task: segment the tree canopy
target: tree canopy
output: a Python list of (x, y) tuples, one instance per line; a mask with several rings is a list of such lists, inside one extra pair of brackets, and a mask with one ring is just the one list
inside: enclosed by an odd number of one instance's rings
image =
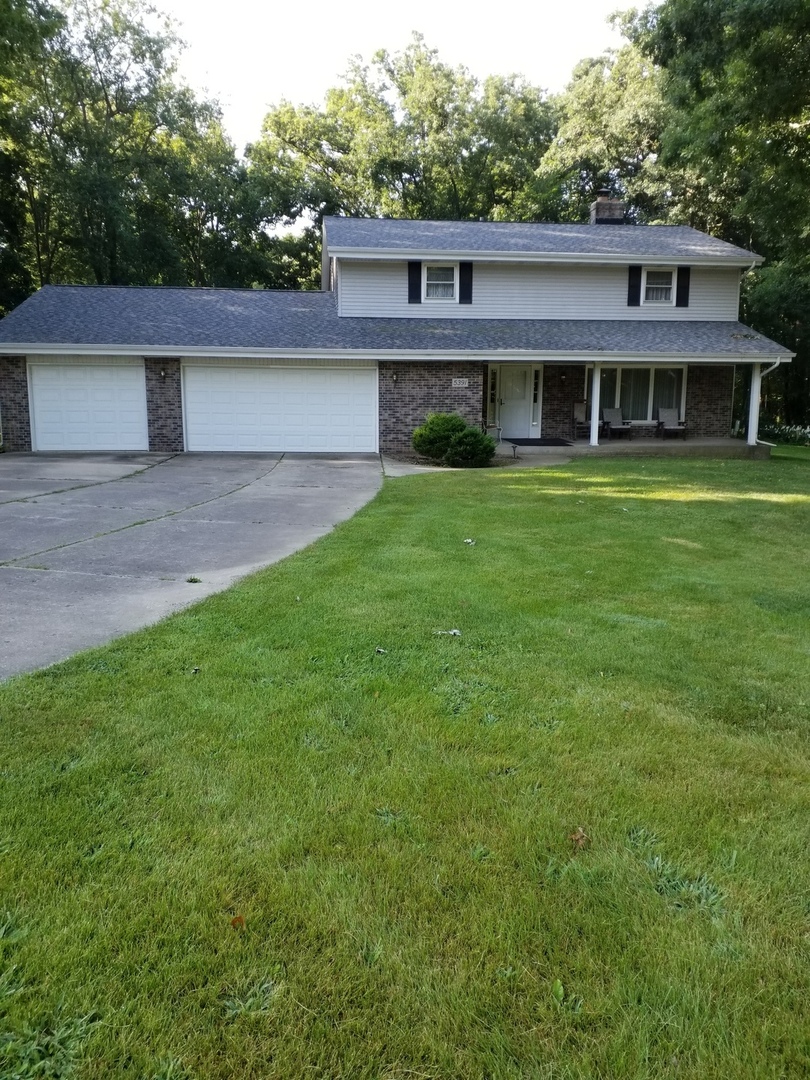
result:
[(451, 219), (487, 217), (511, 218), (525, 214), (538, 164), (549, 145), (555, 129), (554, 109), (543, 91), (518, 77), (491, 77), (481, 82), (465, 69), (447, 67), (417, 34), (402, 53), (377, 52), (369, 66), (356, 59), (350, 66), (343, 86), (329, 91), (322, 109), (283, 103), (267, 114), (261, 139), (247, 150), (252, 170), (270, 196), (287, 200), (288, 216), (335, 214)]
[(661, 162), (677, 168), (687, 168), (700, 179), (704, 202), (711, 208), (705, 224), (714, 234), (756, 250), (768, 259), (765, 267), (745, 281), (744, 315), (755, 327), (797, 351), (797, 360), (773, 377), (782, 390), (774, 399), (788, 423), (806, 423), (810, 409), (810, 146), (810, 7), (805, 0), (668, 0), (626, 20), (625, 27), (637, 46), (663, 73), (662, 87), (670, 112), (661, 132)]
[(8, 14), (0, 47), (6, 57), (0, 80), (0, 267), (6, 268), (0, 310), (7, 309), (37, 286), (58, 281), (105, 284), (253, 285), (274, 279), (262, 249), (272, 247), (261, 230), (276, 220), (275, 211), (252, 185), (247, 170), (224, 131), (217, 103), (198, 99), (175, 78), (179, 43), (171, 25), (136, 0), (67, 0), (58, 9), (32, 0), (0, 0)]

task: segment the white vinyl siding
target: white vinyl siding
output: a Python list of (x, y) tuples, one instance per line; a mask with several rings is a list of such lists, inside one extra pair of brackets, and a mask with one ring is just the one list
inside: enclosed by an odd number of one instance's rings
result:
[(409, 318), (501, 318), (677, 320), (737, 320), (739, 312), (739, 270), (691, 267), (689, 306), (683, 309), (664, 303), (627, 307), (628, 268), (621, 266), (503, 264), (473, 262), (473, 301), (472, 305), (408, 304), (407, 263), (340, 260), (339, 312), (343, 316)]
[(239, 361), (226, 365), (186, 363), (183, 368), (183, 401), (187, 451), (300, 452), (375, 452), (377, 448), (377, 371), (375, 366), (329, 368), (311, 365), (267, 366), (251, 365), (239, 366)]
[(144, 364), (142, 360), (119, 360), (115, 358), (75, 358), (46, 362), (30, 356), (28, 365), (33, 448), (38, 451), (143, 451), (149, 448)]

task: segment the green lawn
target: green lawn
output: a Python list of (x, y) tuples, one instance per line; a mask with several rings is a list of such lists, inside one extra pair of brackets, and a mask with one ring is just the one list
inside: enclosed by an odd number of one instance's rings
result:
[(607, 460), (553, 469), (446, 472), (390, 481), (373, 504), (320, 543), (157, 627), (0, 688), (3, 741), (0, 816), (1, 1077), (443, 1080), (803, 1078), (808, 1075), (808, 717), (810, 701), (810, 467), (803, 461)]
[(799, 460), (810, 462), (810, 446), (780, 445), (772, 448), (771, 455), (773, 458), (777, 458)]

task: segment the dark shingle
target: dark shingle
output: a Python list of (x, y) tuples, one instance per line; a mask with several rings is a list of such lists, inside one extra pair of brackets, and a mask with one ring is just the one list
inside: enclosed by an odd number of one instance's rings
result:
[(617, 320), (405, 319), (338, 317), (333, 293), (201, 289), (46, 286), (0, 322), (0, 351), (36, 352), (36, 346), (115, 347), (133, 352), (161, 350), (170, 356), (174, 350), (285, 350), (293, 357), (297, 351), (366, 350), (383, 359), (385, 354), (417, 351), (434, 353), (438, 360), (448, 351), (495, 355), (500, 352), (633, 353), (768, 357), (793, 355), (782, 347), (737, 322)]
[(634, 226), (456, 221), (415, 221), (407, 220), (327, 217), (324, 221), (329, 250), (373, 249), (418, 254), (437, 252), (473, 253), (488, 252), (565, 255), (624, 256), (631, 258), (676, 258), (692, 264), (704, 260), (755, 260), (759, 256), (686, 226)]

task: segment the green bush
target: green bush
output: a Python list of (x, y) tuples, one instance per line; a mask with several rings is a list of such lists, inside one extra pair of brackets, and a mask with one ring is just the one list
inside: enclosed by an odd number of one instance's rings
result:
[(416, 452), (430, 458), (439, 461), (443, 460), (453, 438), (466, 430), (468, 426), (466, 422), (460, 415), (453, 413), (429, 413), (424, 424), (413, 432), (412, 444)]
[(489, 465), (495, 453), (496, 447), (495, 441), (488, 435), (473, 426), (470, 426), (453, 437), (443, 459), (446, 464), (456, 467), (485, 467)]
[(425, 423), (413, 432), (412, 443), (416, 452), (437, 461), (456, 467), (484, 467), (490, 463), (496, 448), (493, 439), (474, 426), (468, 425), (462, 417), (453, 413), (432, 413), (427, 416)]

